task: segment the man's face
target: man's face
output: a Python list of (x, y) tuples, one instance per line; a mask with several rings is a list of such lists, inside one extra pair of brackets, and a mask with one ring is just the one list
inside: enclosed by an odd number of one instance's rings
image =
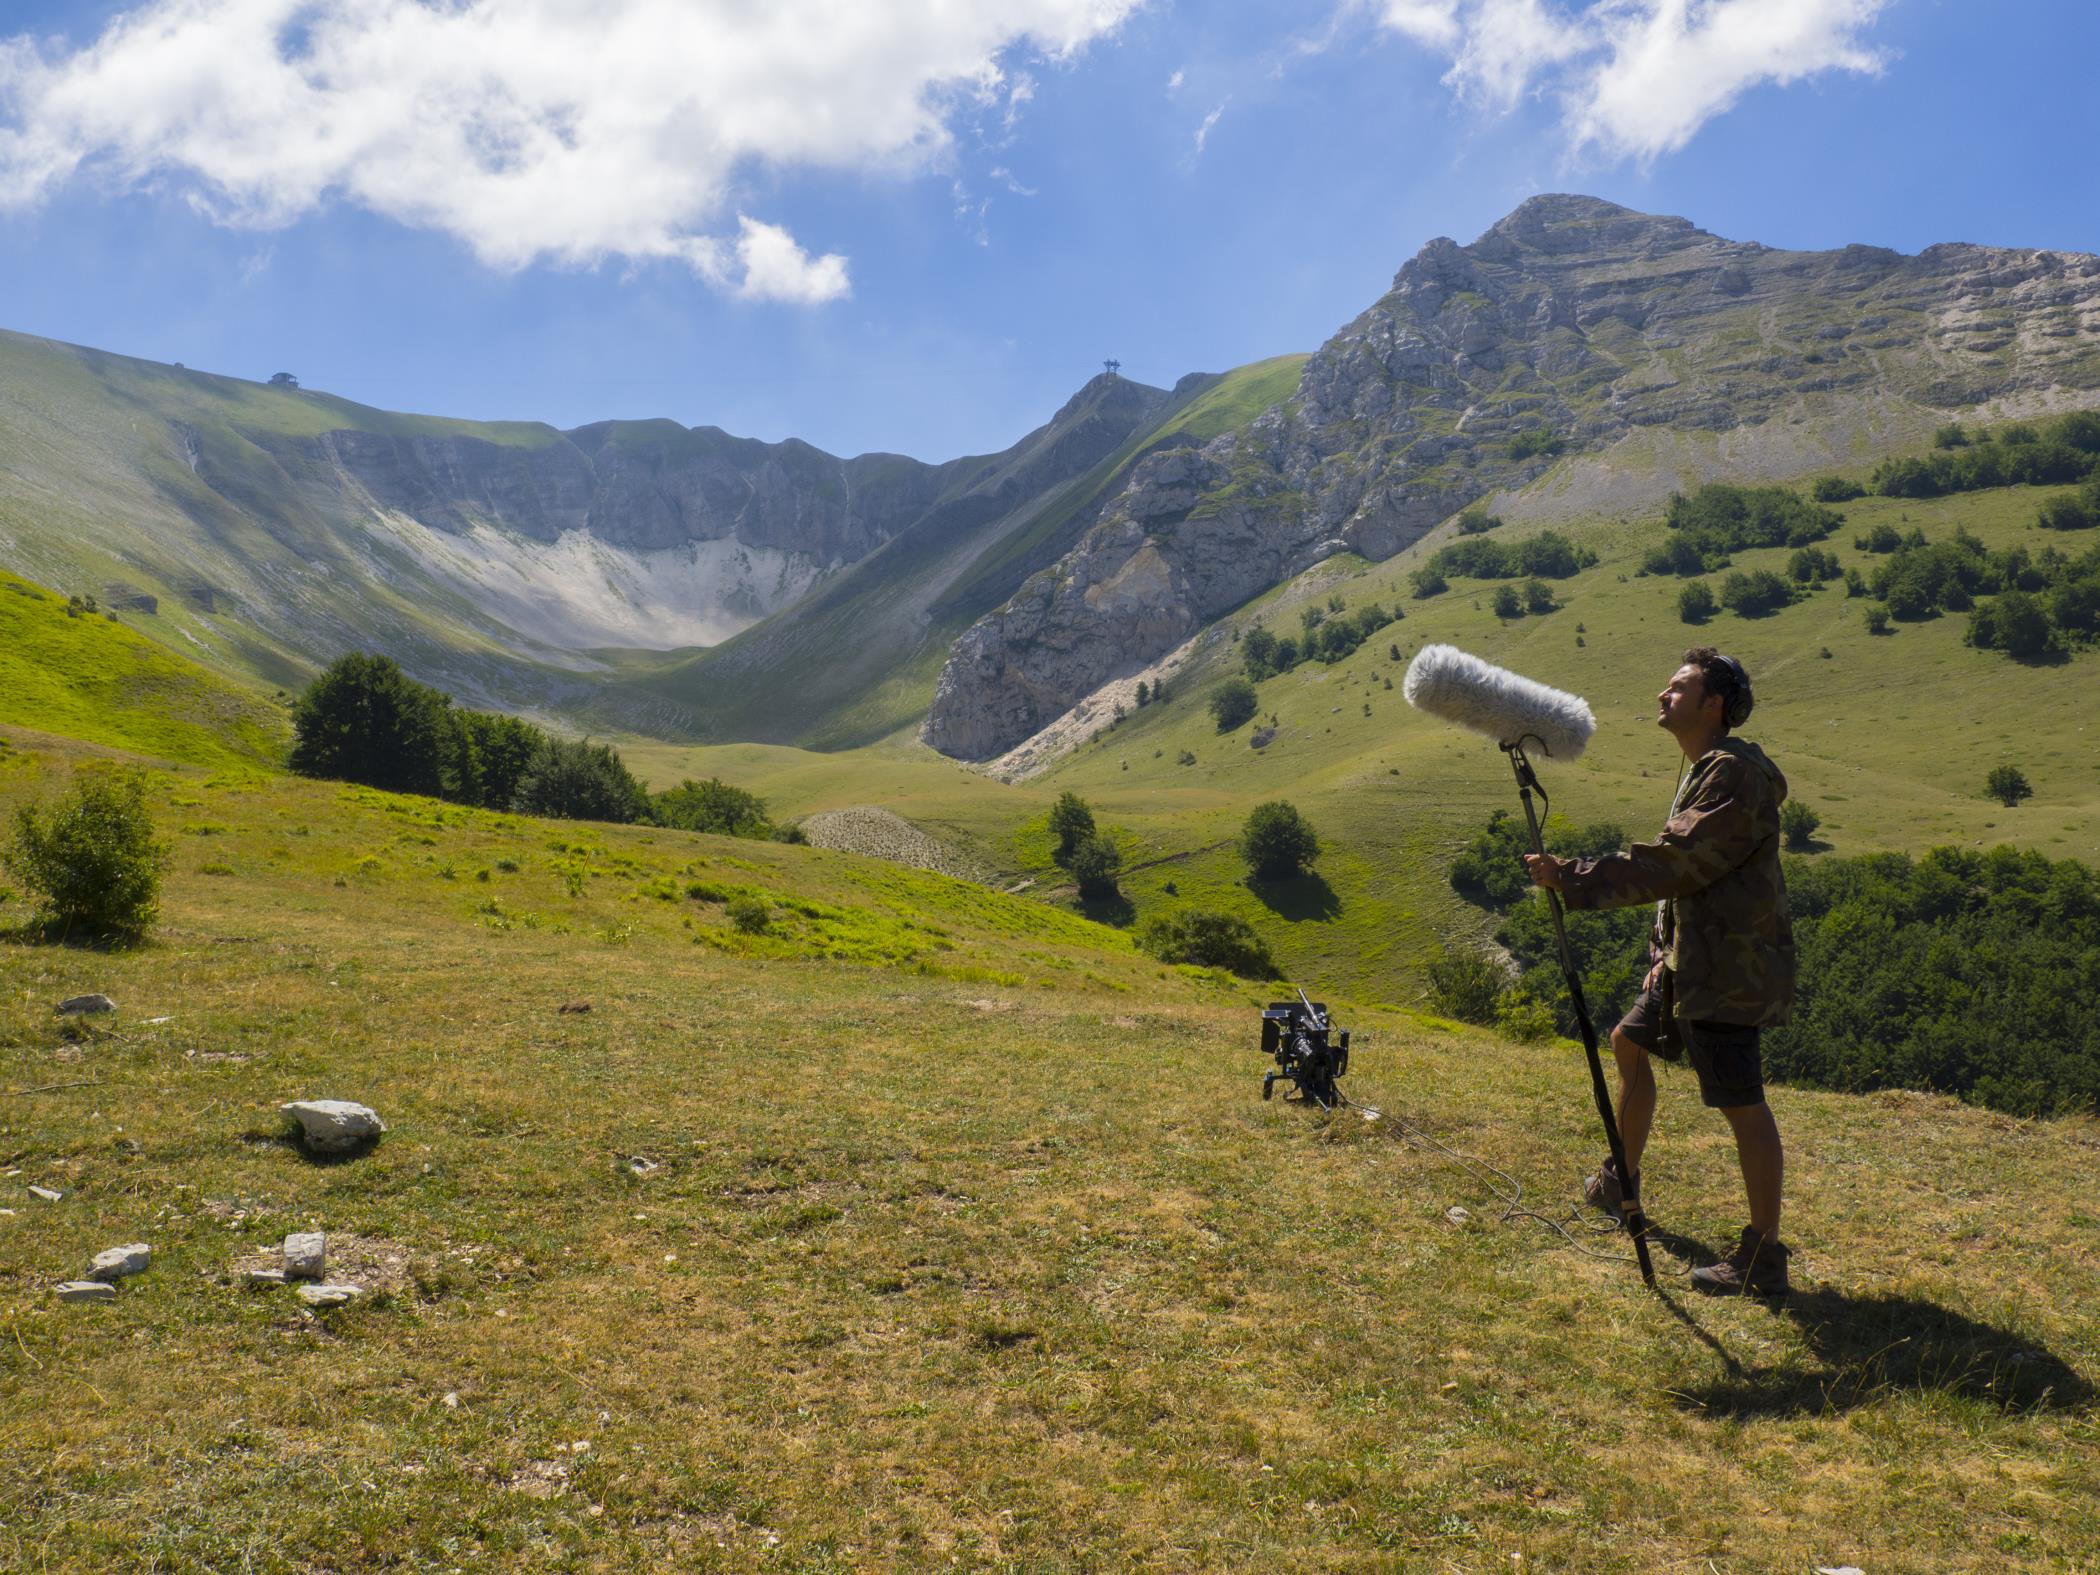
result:
[(1676, 671), (1658, 696), (1658, 725), (1676, 735), (1712, 720), (1702, 715), (1708, 698), (1701, 669), (1694, 664), (1685, 664)]

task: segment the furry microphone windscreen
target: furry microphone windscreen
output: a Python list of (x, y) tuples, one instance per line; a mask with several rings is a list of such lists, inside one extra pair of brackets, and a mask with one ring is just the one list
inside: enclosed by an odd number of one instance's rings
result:
[(1503, 745), (1532, 741), (1557, 762), (1579, 757), (1596, 727), (1590, 705), (1580, 697), (1533, 681), (1445, 644), (1425, 646), (1410, 662), (1404, 681), (1404, 697), (1412, 705), (1432, 715), (1483, 734)]

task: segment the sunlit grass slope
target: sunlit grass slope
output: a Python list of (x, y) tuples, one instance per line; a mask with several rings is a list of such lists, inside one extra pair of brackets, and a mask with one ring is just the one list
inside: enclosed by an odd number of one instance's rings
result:
[(195, 764), (216, 765), (280, 761), (290, 734), (284, 709), (143, 637), (112, 614), (69, 606), (68, 599), (0, 570), (0, 724), (16, 724)]
[[(157, 939), (128, 955), (0, 942), (0, 1130), (12, 1194), (0, 1223), (0, 1568), (38, 1570), (1552, 1570), (2078, 1570), (2099, 1540), (2100, 1220), (2076, 1185), (2100, 1149), (2093, 1122), (2018, 1123), (1925, 1097), (1779, 1093), (1801, 1290), (1788, 1312), (1685, 1296), (1683, 1268), (1740, 1223), (1723, 1131), (1672, 1076), (1648, 1172), (1666, 1294), (1499, 1206), (1478, 1154), (1556, 1218), (1598, 1145), (1580, 1061), (1403, 1013), (1346, 1006), (1358, 1042), (1348, 1090), (1385, 1120), (1260, 1102), (1253, 988), (1158, 968), (1111, 931), (1038, 903), (817, 849), (521, 819), (254, 771), (152, 770), (153, 813), (175, 852)], [(325, 1315), (237, 1280), (237, 1261), (308, 1227), (373, 1294)], [(278, 1102), (317, 1095), (369, 1101), (391, 1129), (364, 1157), (317, 1166), (286, 1143)], [(105, 1307), (59, 1305), (49, 1289), (106, 1245), (144, 1240), (155, 1262)], [(16, 735), (0, 757), (0, 811), (54, 789), (91, 749)], [(736, 935), (723, 898), (762, 893), (779, 934)], [(69, 1027), (52, 1003), (87, 989), (115, 996), (117, 1015)]]

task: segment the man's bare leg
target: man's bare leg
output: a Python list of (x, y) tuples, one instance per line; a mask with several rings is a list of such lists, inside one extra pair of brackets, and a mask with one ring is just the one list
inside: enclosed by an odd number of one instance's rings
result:
[(1751, 1225), (1767, 1241), (1778, 1242), (1784, 1162), (1782, 1140), (1768, 1104), (1762, 1101), (1754, 1105), (1722, 1109), (1733, 1129), (1748, 1199)]
[(1657, 1102), (1657, 1089), (1649, 1054), (1615, 1028), (1611, 1041), (1619, 1072), (1618, 1104), (1617, 1117), (1628, 1171), (1637, 1174), (1651, 1128)]

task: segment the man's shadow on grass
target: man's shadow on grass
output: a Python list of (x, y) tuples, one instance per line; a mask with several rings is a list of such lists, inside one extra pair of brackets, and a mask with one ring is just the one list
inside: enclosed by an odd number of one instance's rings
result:
[(1246, 884), (1262, 903), (1280, 917), (1292, 921), (1309, 919), (1329, 920), (1339, 916), (1341, 909), (1339, 898), (1324, 877), (1313, 871), (1305, 871), (1295, 876), (1277, 879), (1249, 875)]
[[(1696, 1293), (1658, 1292), (1667, 1308), (1723, 1359), (1728, 1373), (1713, 1383), (1674, 1393), (1681, 1407), (1711, 1416), (1742, 1418), (1838, 1414), (1902, 1394), (1942, 1393), (1987, 1404), (2003, 1412), (2069, 1412), (2090, 1407), (2097, 1398), (2092, 1384), (2047, 1348), (2023, 1336), (1922, 1299), (1883, 1294), (1853, 1295), (1828, 1286), (1794, 1292), (1771, 1308), (1799, 1328), (1814, 1363), (1744, 1367), (1700, 1323), (1688, 1305), (1699, 1300)], [(1650, 1227), (1650, 1241), (1697, 1266), (1719, 1257), (1702, 1242)]]

